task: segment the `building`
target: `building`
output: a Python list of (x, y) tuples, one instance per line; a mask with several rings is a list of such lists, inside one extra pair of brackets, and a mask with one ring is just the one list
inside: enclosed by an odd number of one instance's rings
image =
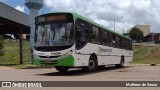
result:
[(160, 41), (160, 33), (149, 33), (148, 35), (144, 37), (143, 41), (146, 42), (155, 42)]
[(160, 41), (160, 33), (153, 33), (149, 30), (151, 30), (151, 26), (149, 25), (136, 25), (128, 30), (126, 31), (128, 32), (123, 35), (129, 35), (129, 33), (132, 29), (132, 28), (136, 28), (135, 27), (139, 29), (143, 32), (144, 37), (143, 42), (153, 42)]
[(22, 62), (23, 60), (23, 48), (22, 50), (23, 45), (22, 41), (23, 41), (22, 37), (24, 37), (21, 35), (26, 34), (30, 34), (29, 18), (29, 15), (26, 14), (15, 9), (14, 8), (7, 5), (1, 2), (0, 3), (0, 34), (4, 35), (5, 34), (11, 34), (18, 35), (20, 40), (19, 39), (20, 45), (19, 44), (20, 48), (20, 64), (24, 63)]
[(0, 34), (19, 34), (22, 29), (22, 33), (25, 34), (29, 34), (30, 32), (29, 19), (29, 15), (26, 14), (15, 9), (14, 8), (7, 5), (1, 2), (0, 3)]
[(126, 32), (129, 33), (132, 29), (133, 28), (135, 27), (139, 29), (143, 32), (144, 37), (148, 35), (150, 32), (150, 27), (151, 29), (150, 25), (135, 25), (135, 26), (131, 28)]

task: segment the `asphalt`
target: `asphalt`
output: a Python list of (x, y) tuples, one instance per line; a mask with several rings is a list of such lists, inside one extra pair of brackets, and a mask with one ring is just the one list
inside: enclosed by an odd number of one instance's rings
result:
[[(88, 72), (84, 72), (83, 70), (79, 69), (72, 69), (65, 73), (61, 73), (56, 71), (55, 68), (28, 69), (16, 69), (5, 67), (0, 66), (0, 81), (160, 81), (160, 65), (155, 66), (145, 65), (139, 65), (129, 64), (123, 68), (119, 69), (112, 67), (107, 67), (104, 69), (100, 69), (95, 72), (90, 73)], [(87, 90), (91, 88), (93, 90), (105, 90), (108, 88), (106, 87), (101, 88), (99, 87), (89, 87), (85, 88), (83, 87), (79, 88), (75, 87), (63, 87), (65, 88), (59, 87), (54, 87), (54, 89), (52, 88), (46, 88), (44, 89), (46, 90), (50, 89), (55, 90), (64, 90), (62, 89), (69, 90), (81, 90), (82, 88), (85, 90)], [(137, 89), (144, 90), (156, 90), (160, 89), (160, 88), (154, 87), (150, 88), (144, 87), (143, 88), (139, 88)], [(130, 89), (131, 90), (135, 90), (135, 88), (122, 87), (117, 89), (122, 90), (126, 90)], [(45, 88), (31, 88), (31, 89), (40, 90)], [(114, 89), (110, 87), (109, 90), (113, 90), (117, 88), (114, 88)], [(17, 88), (16, 88), (12, 88), (12, 90), (17, 89)], [(5, 88), (0, 88), (0, 90), (1, 90)], [(18, 89), (21, 89), (23, 88), (19, 88)], [(7, 90), (9, 89), (8, 87)]]

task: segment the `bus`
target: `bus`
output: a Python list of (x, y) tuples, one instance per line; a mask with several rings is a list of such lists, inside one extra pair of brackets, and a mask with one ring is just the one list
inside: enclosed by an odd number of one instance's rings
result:
[(102, 26), (84, 17), (72, 12), (57, 12), (55, 13), (50, 13), (38, 16), (35, 19), (35, 43), (33, 49), (33, 56), (32, 61), (34, 65), (42, 65), (53, 66), (60, 72), (64, 72), (68, 71), (69, 68), (81, 68), (87, 71), (95, 71), (98, 67), (103, 68), (107, 65), (114, 65), (119, 68), (124, 66), (125, 63), (132, 61), (133, 52), (132, 51), (132, 41), (131, 39)]

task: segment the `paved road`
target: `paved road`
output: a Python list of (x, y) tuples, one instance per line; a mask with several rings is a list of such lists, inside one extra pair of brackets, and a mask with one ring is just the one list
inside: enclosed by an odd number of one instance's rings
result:
[[(84, 72), (80, 69), (72, 69), (68, 72), (64, 74), (57, 72), (54, 68), (44, 69), (12, 69), (8, 68), (0, 67), (0, 80), (3, 81), (134, 81), (160, 81), (160, 68), (159, 64), (158, 66), (140, 65), (133, 65), (131, 64), (121, 69), (117, 69), (113, 67), (108, 67), (102, 70), (99, 70), (93, 73), (88, 73)], [(105, 90), (107, 88), (93, 88), (93, 90), (99, 90), (103, 89)], [(70, 90), (74, 90), (76, 88), (67, 88)], [(148, 88), (139, 88), (145, 90)], [(129, 88), (132, 90), (134, 90), (134, 88)], [(155, 90), (157, 88), (151, 88)], [(122, 88), (122, 90), (126, 89), (124, 88)], [(60, 88), (56, 88), (54, 89), (58, 89)]]

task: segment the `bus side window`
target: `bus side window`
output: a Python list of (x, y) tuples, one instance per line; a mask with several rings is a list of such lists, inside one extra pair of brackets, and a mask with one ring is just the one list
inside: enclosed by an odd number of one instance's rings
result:
[(126, 48), (125, 44), (125, 40), (123, 38), (122, 41), (122, 48), (125, 49)]
[(130, 50), (131, 50), (132, 45), (131, 47), (131, 41), (127, 40), (127, 49)]
[(121, 48), (121, 38), (117, 36), (116, 37), (116, 47)]
[(120, 39), (117, 35), (115, 40), (116, 44), (116, 48), (117, 46), (119, 49), (120, 44), (119, 46)]
[(104, 37), (103, 30), (101, 28), (99, 31), (99, 40), (101, 45), (104, 45)]
[(130, 41), (130, 50), (132, 50), (132, 41)]
[(105, 40), (105, 45), (109, 46), (109, 34), (106, 30), (104, 33), (105, 38), (104, 36)]
[(126, 48), (128, 51), (129, 47), (128, 40), (126, 40)]
[(128, 39), (128, 50), (130, 50), (130, 41)]
[(113, 47), (116, 47), (116, 37), (113, 33), (112, 38), (112, 43)]
[(112, 40), (113, 36), (112, 38), (112, 33), (109, 33), (109, 37), (108, 42), (109, 42), (109, 46), (113, 46)]
[(90, 42), (93, 43), (100, 43), (99, 40), (99, 31), (97, 27), (93, 26), (92, 27), (90, 34)]
[(106, 45), (107, 41), (106, 34), (105, 35), (106, 32), (102, 29), (99, 30), (100, 43), (102, 45)]
[(119, 45), (120, 48), (122, 48), (122, 38), (120, 38)]
[(76, 48), (79, 49), (80, 49), (88, 42), (89, 30), (86, 29), (82, 27), (78, 26), (76, 26)]
[(132, 43), (133, 42), (129, 41), (129, 50), (132, 50)]

